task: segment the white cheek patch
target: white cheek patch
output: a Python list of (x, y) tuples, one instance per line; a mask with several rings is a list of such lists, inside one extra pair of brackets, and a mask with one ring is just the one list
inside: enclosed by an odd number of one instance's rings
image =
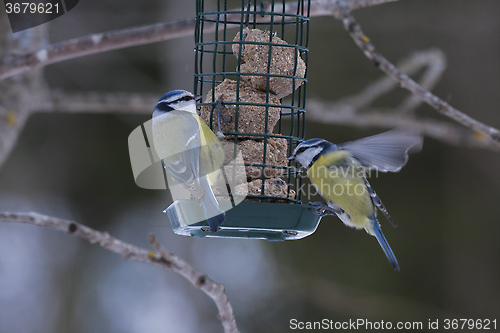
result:
[(169, 105), (173, 108), (173, 109), (178, 110), (186, 111), (197, 115), (196, 104), (193, 99), (190, 101), (180, 101), (174, 104)]
[(196, 104), (197, 103), (191, 102), (186, 106), (185, 105), (184, 110), (190, 112), (194, 114), (197, 114), (196, 105)]

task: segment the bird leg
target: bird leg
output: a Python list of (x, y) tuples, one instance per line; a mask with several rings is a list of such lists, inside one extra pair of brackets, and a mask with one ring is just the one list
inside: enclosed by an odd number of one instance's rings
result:
[(219, 139), (223, 138), (224, 136), (221, 130), (220, 118), (221, 119), (225, 122), (228, 123), (232, 120), (232, 117), (231, 116), (228, 120), (222, 113), (222, 109), (223, 99), (221, 95), (217, 100), (216, 103), (216, 111), (218, 127), (218, 131), (216, 134)]

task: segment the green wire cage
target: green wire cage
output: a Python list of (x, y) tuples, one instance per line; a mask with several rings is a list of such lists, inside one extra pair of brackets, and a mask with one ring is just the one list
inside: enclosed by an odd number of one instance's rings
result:
[[(221, 208), (226, 210), (226, 220), (216, 235), (210, 232), (207, 221), (193, 223), (189, 221), (199, 221), (202, 211), (197, 202), (189, 199), (176, 200), (166, 211), (175, 233), (197, 237), (219, 237), (262, 238), (270, 240), (300, 239), (316, 231), (320, 217), (314, 214), (309, 205), (302, 205), (302, 171), (287, 160), (296, 145), (305, 139), (305, 117), (310, 0), (298, 0), (294, 2), (247, 0), (236, 1), (220, 0), (212, 1), (196, 0), (195, 53), (194, 93), (201, 96), (200, 115), (207, 124), (221, 139), (227, 159), (232, 160), (227, 189), (231, 199), (225, 201), (216, 193)], [(243, 168), (245, 175), (236, 182), (237, 167)]]

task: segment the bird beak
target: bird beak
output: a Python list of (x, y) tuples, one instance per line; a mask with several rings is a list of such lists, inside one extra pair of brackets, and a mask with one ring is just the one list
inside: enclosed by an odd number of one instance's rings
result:
[(295, 160), (295, 156), (293, 154), (292, 156), (288, 157), (288, 161), (291, 161)]
[(195, 95), (195, 100), (197, 103), (201, 102), (202, 98), (202, 96), (200, 95)]

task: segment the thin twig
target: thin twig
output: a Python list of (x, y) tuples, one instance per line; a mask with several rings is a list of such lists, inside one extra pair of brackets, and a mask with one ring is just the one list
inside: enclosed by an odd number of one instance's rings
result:
[[(360, 128), (367, 127), (375, 127), (391, 129), (397, 127), (403, 127), (415, 129), (432, 138), (456, 146), (464, 146), (472, 148), (481, 148), (499, 151), (499, 147), (477, 133), (453, 124), (433, 119), (420, 119), (403, 111), (399, 106), (393, 109), (370, 108), (358, 110), (353, 105), (362, 107), (366, 105), (355, 98), (365, 92), (363, 92), (358, 95), (347, 97), (337, 102), (327, 102), (314, 99), (308, 99), (307, 117), (308, 121), (316, 121), (325, 124), (331, 124), (351, 126)], [(118, 113), (151, 114), (151, 109), (158, 100), (158, 96), (153, 94), (131, 93), (108, 93), (96, 92), (66, 93), (60, 90), (50, 91), (46, 101), (38, 104), (37, 112), (92, 113), (107, 113), (111, 112)], [(348, 100), (352, 100), (354, 104), (346, 104)], [(382, 82), (377, 80), (374, 84)], [(360, 98), (363, 102), (365, 97)]]
[(206, 293), (215, 303), (219, 312), (219, 317), (226, 333), (235, 333), (239, 332), (236, 323), (232, 307), (226, 294), (225, 295), (224, 285), (216, 283), (204, 274), (198, 271), (188, 263), (166, 250), (161, 246), (153, 235), (149, 235), (149, 241), (158, 252), (149, 251), (124, 242), (111, 236), (106, 232), (100, 232), (72, 221), (52, 217), (32, 212), (30, 213), (13, 213), (5, 212), (0, 214), (0, 222), (5, 222), (22, 223), (51, 228), (87, 240), (92, 244), (96, 244), (108, 250), (122, 255), (124, 258), (157, 265), (167, 270), (170, 269), (183, 277), (187, 280), (195, 287)]
[[(401, 64), (397, 64), (397, 66), (401, 71), (409, 76), (411, 71), (418, 69), (422, 66), (428, 66), (422, 76), (420, 82), (421, 86), (426, 90), (431, 91), (439, 81), (446, 68), (446, 56), (440, 49), (431, 49), (429, 50), (415, 52), (409, 59), (405, 60)], [(405, 113), (413, 113), (423, 102), (423, 100), (414, 94), (410, 94), (400, 105), (395, 107)], [(396, 81), (392, 80), (395, 83), (396, 85)]]
[(189, 264), (175, 255), (169, 252), (159, 244), (154, 235), (150, 234), (148, 239), (151, 245), (157, 250), (161, 257), (161, 258), (170, 263), (172, 270), (187, 279), (195, 287), (200, 289), (208, 295), (215, 303), (219, 312), (219, 318), (224, 326), (224, 331), (234, 333), (239, 332), (236, 323), (231, 304), (225, 292), (225, 286), (222, 284), (216, 283), (204, 274), (198, 271)]
[[(325, 102), (313, 99), (308, 99), (307, 117), (308, 121), (315, 121), (327, 124), (345, 125), (356, 127), (374, 127), (385, 128), (404, 127), (414, 129), (430, 137), (453, 145), (490, 149), (496, 151), (500, 151), (499, 147), (486, 137), (468, 129), (455, 124), (430, 118), (415, 117), (414, 112), (424, 101), (412, 93), (401, 103), (393, 108), (376, 108), (370, 107), (373, 101), (397, 87), (397, 82), (385, 74), (384, 76), (370, 84), (360, 92), (351, 96), (347, 96), (334, 102)], [(425, 51), (414, 52), (410, 57), (398, 63), (397, 67), (407, 75), (414, 74), (425, 65), (426, 69), (422, 75), (421, 84), (426, 90), (430, 90), (438, 81), (446, 67), (446, 61), (444, 53), (436, 48)]]
[(481, 133), (495, 145), (500, 147), (500, 131), (474, 119), (456, 109), (441, 99), (425, 89), (413, 80), (403, 73), (384, 57), (376, 51), (369, 39), (362, 31), (359, 25), (351, 14), (348, 4), (344, 2), (337, 18), (341, 19), (345, 28), (358, 46), (363, 52), (373, 63), (377, 67), (394, 79), (403, 87), (419, 97), (432, 107), (442, 114), (473, 130)]
[(62, 61), (92, 54), (155, 42), (186, 36), (193, 33), (195, 22), (194, 18), (185, 19), (162, 23), (107, 32), (99, 34), (94, 34), (79, 38), (73, 39), (48, 46), (33, 52), (21, 54), (11, 54), (0, 61), (0, 81), (13, 75), (21, 73), (34, 68), (44, 66)]
[(315, 121), (325, 124), (331, 124), (351, 126), (359, 128), (368, 127), (377, 127), (387, 129), (402, 127), (415, 129), (427, 136), (446, 143), (457, 146), (464, 146), (472, 148), (482, 148), (500, 152), (500, 148), (490, 140), (488, 140), (482, 135), (451, 123), (430, 119), (419, 119), (403, 113), (379, 109), (371, 109), (367, 112), (357, 113), (347, 109), (341, 109), (337, 108), (331, 103), (308, 99), (308, 109), (307, 117), (308, 121)]
[[(168, 40), (180, 37), (193, 36), (195, 27), (195, 18), (188, 18), (179, 20), (113, 31), (90, 35), (57, 43), (35, 51), (21, 54), (10, 54), (0, 61), (0, 81), (17, 74), (36, 68), (70, 59), (107, 51), (145, 44)], [(338, 12), (339, 0), (312, 0), (310, 16), (322, 16), (331, 15)], [(349, 2), (348, 7), (352, 10), (399, 0), (354, 0)], [(297, 3), (286, 3), (285, 13), (292, 14), (297, 14)], [(230, 14), (225, 17), (227, 21), (239, 22), (242, 14)], [(205, 23), (204, 32), (206, 33), (215, 31), (215, 24)], [(269, 20), (268, 14), (263, 18), (259, 15), (255, 15), (258, 22)], [(270, 11), (270, 4), (263, 8), (266, 12)], [(228, 28), (235, 28), (237, 25), (229, 25)], [(241, 9), (235, 9), (232, 11), (241, 11)]]
[(47, 93), (45, 100), (37, 104), (36, 111), (41, 112), (88, 113), (120, 113), (151, 114), (153, 106), (158, 102), (159, 94), (136, 93), (124, 92), (115, 92), (111, 93), (105, 92), (92, 92), (68, 93), (62, 90), (52, 90)]
[[(429, 50), (415, 52), (397, 64), (397, 67), (404, 73), (409, 76), (414, 74), (422, 68), (425, 68), (421, 81), (421, 85), (427, 90), (431, 90), (439, 80), (441, 76), (446, 68), (446, 58), (443, 52), (438, 49), (431, 49)], [(356, 112), (364, 111), (368, 112), (370, 105), (378, 98), (397, 88), (397, 82), (387, 75), (383, 75), (381, 78), (368, 85), (365, 89), (352, 96), (347, 96), (333, 103), (340, 108), (348, 108)], [(423, 100), (413, 94), (409, 94), (409, 97), (393, 109), (396, 111), (406, 113), (411, 113), (423, 103)]]

